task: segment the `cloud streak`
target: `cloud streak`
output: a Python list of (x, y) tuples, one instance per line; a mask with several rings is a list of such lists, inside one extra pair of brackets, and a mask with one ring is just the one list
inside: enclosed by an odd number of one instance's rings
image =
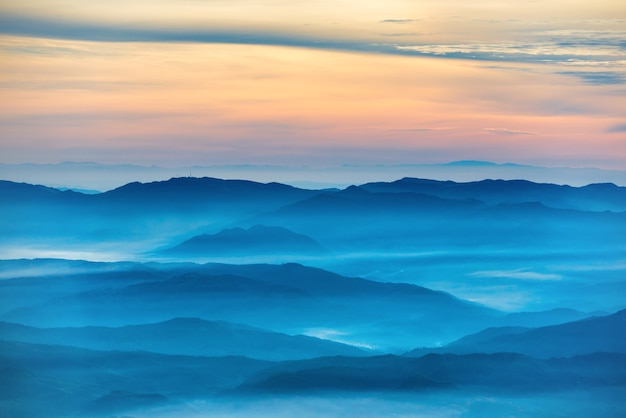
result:
[(557, 274), (539, 273), (540, 272), (527, 271), (523, 269), (518, 269), (514, 270), (504, 270), (484, 271), (480, 271), (469, 274), (470, 277), (489, 278), (506, 278), (522, 280), (541, 281), (547, 281), (562, 280), (561, 276)]
[(607, 130), (607, 132), (612, 133), (617, 133), (626, 132), (626, 123), (622, 124), (620, 124), (612, 126)]
[(144, 42), (181, 43), (216, 43), (279, 46), (313, 48), (359, 52), (393, 53), (392, 46), (347, 39), (339, 39), (316, 37), (296, 33), (245, 29), (207, 29), (165, 28), (84, 23), (70, 20), (48, 19), (17, 15), (3, 14), (0, 18), (0, 34), (29, 37), (98, 42)]
[(417, 128), (395, 129), (389, 129), (386, 131), (391, 132), (431, 132), (435, 131), (448, 130), (452, 128), (444, 127), (436, 127), (432, 128), (426, 127), (421, 127)]
[(595, 62), (599, 60), (621, 64), (625, 53), (623, 43), (619, 37), (626, 36), (626, 33), (617, 33), (610, 37), (600, 37), (592, 42), (588, 40), (582, 39), (564, 42), (559, 38), (553, 38), (547, 33), (540, 33), (534, 34), (538, 39), (527, 42), (505, 41), (494, 43), (437, 44), (428, 44), (404, 46), (396, 46), (400, 51), (426, 55), (441, 56), (461, 58), (470, 58), (483, 60), (514, 61), (521, 60), (531, 62), (562, 62), (571, 65), (577, 62)]
[(405, 24), (414, 22), (418, 21), (415, 19), (384, 19), (386, 20), (381, 20), (380, 23), (384, 23), (401, 24)]
[(485, 128), (484, 131), (495, 134), (508, 135), (538, 135), (538, 133), (534, 132), (517, 130), (513, 130), (504, 128)]
[(613, 85), (626, 84), (626, 77), (623, 72), (613, 71), (614, 72), (606, 71), (559, 71), (558, 74), (577, 77), (583, 80), (586, 84), (595, 85)]
[[(322, 35), (318, 32), (303, 32), (293, 29), (266, 29), (237, 26), (227, 27), (198, 28), (193, 26), (166, 27), (92, 23), (15, 14), (9, 13), (0, 14), (0, 34), (31, 37), (103, 42), (220, 43), (298, 47), (386, 54), (461, 59), (480, 61), (492, 61), (555, 65), (564, 68), (553, 72), (557, 74), (578, 77), (588, 84), (597, 85), (626, 84), (626, 78), (623, 74), (626, 70), (626, 31), (536, 31), (526, 35), (529, 40), (525, 42), (512, 41), (463, 43), (406, 44), (399, 42), (389, 42), (391, 37), (412, 36), (416, 33), (379, 34), (380, 42), (371, 37), (362, 37), (326, 34)], [(417, 21), (413, 19), (385, 19), (379, 23), (405, 24)], [(587, 71), (591, 67), (602, 67), (602, 71)], [(573, 66), (581, 67), (575, 71), (565, 69)]]

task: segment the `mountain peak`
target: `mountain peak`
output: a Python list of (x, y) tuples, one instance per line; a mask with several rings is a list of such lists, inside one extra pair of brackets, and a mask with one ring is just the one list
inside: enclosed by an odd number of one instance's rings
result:
[(369, 192), (360, 186), (352, 185), (342, 191), (341, 193), (345, 195), (362, 195), (369, 194)]
[(324, 251), (320, 244), (308, 236), (294, 232), (284, 227), (256, 225), (246, 230), (240, 227), (231, 228), (222, 230), (215, 234), (204, 234), (195, 236), (166, 251), (180, 254), (184, 253), (192, 255), (212, 256), (221, 255), (247, 255), (252, 254), (263, 255), (275, 253), (280, 254), (292, 254), (301, 253), (312, 254)]

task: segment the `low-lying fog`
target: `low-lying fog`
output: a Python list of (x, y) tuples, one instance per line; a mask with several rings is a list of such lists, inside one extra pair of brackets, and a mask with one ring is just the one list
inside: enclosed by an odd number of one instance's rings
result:
[(615, 390), (562, 392), (548, 395), (513, 395), (461, 393), (418, 393), (411, 395), (397, 395), (375, 394), (367, 395), (337, 394), (329, 394), (325, 396), (298, 396), (278, 398), (238, 399), (195, 401), (141, 411), (133, 411), (132, 416), (139, 418), (177, 418), (183, 416), (193, 418), (207, 417), (250, 418), (296, 418), (340, 418), (349, 417), (372, 418), (390, 417), (405, 418), (414, 417), (445, 418), (477, 417), (486, 418), (536, 418), (617, 417), (626, 412), (624, 407), (620, 407), (617, 400), (626, 395), (624, 388)]

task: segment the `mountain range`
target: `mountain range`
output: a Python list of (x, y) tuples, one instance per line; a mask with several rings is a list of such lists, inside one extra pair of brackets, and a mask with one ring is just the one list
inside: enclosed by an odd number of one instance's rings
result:
[[(619, 259), (623, 257), (626, 232), (626, 211), (620, 210), (626, 188), (605, 184), (571, 187), (519, 181), (490, 180), (466, 183), (405, 178), (389, 183), (369, 183), (340, 190), (307, 190), (274, 183), (184, 177), (150, 183), (131, 183), (108, 192), (91, 195), (5, 181), (1, 182), (0, 250), (13, 257), (47, 257), (182, 261), (229, 261), (240, 263), (259, 262), (277, 264), (294, 261), (373, 280), (403, 282), (446, 291), (463, 299), (469, 299), (502, 309), (519, 309), (527, 305), (535, 311), (566, 307), (586, 312), (619, 309), (624, 304), (619, 295), (623, 289)], [(164, 321), (172, 317), (159, 317), (150, 322)], [(604, 266), (590, 270), (583, 266)]]
[[(6, 181), (0, 183), (3, 216), (0, 220), (4, 242), (38, 243), (44, 237), (53, 238), (57, 245), (80, 242), (160, 241), (175, 246), (197, 235), (214, 235), (227, 228), (261, 225), (285, 228), (306, 235), (330, 250), (346, 250), (366, 248), (386, 249), (406, 246), (421, 247), (446, 243), (461, 245), (473, 244), (490, 245), (504, 234), (519, 238), (518, 245), (536, 245), (535, 237), (552, 240), (557, 245), (582, 240), (582, 246), (616, 240), (624, 233), (626, 201), (626, 188), (608, 184), (575, 187), (540, 184), (523, 181), (490, 181), (459, 183), (406, 178), (392, 183), (370, 183), (337, 191), (300, 189), (282, 184), (207, 178), (176, 178), (171, 180), (151, 183), (131, 183), (105, 193), (86, 194)], [(248, 230), (249, 240), (256, 232)]]
[(0, 164), (0, 178), (15, 181), (24, 181), (34, 184), (43, 184), (58, 188), (110, 190), (133, 181), (151, 182), (187, 175), (199, 177), (208, 176), (223, 178), (253, 178), (262, 181), (277, 181), (300, 187), (327, 188), (331, 187), (342, 188), (348, 185), (380, 180), (390, 181), (405, 176), (421, 178), (463, 181), (479, 180), (487, 178), (508, 179), (526, 179), (538, 182), (548, 182), (562, 184), (584, 185), (591, 182), (598, 183), (612, 182), (622, 185), (626, 185), (626, 171), (578, 167), (543, 167), (508, 163), (498, 164), (486, 161), (465, 160), (438, 164), (364, 165), (351, 164), (332, 167), (261, 165), (224, 165), (177, 167), (146, 166), (127, 164), (101, 164), (93, 162), (75, 162), (69, 161), (53, 164)]
[[(184, 177), (149, 183), (134, 182), (104, 193), (85, 193), (0, 180), (0, 390), (0, 416), (23, 417), (50, 416), (136, 417), (213, 416), (477, 416), (486, 417), (625, 416), (626, 378), (626, 280), (626, 188), (605, 183), (574, 187), (517, 180), (487, 180), (463, 183), (412, 178), (355, 185), (341, 189), (304, 189), (276, 183)], [(475, 161), (447, 167), (492, 167)]]
[[(409, 284), (385, 283), (342, 276), (323, 270), (292, 263), (281, 265), (230, 265), (224, 264), (184, 265), (132, 265), (125, 271), (114, 272), (107, 280), (100, 280), (104, 273), (84, 274), (21, 279), (17, 278), (0, 281), (0, 295), (25, 295), (22, 303), (16, 300), (0, 314), (1, 320), (38, 327), (97, 326), (119, 327), (124, 325), (160, 322), (179, 317), (194, 317), (207, 320), (235, 322), (290, 334), (305, 334), (313, 336), (329, 336), (337, 341), (372, 347), (401, 350), (442, 340), (452, 340), (473, 331), (478, 331), (502, 316), (501, 312), (456, 298), (448, 294)], [(43, 284), (39, 289), (34, 283)]]
[(617, 186), (611, 183), (591, 184), (580, 187), (542, 183), (535, 183), (524, 180), (486, 180), (462, 183), (413, 178), (404, 178), (393, 182), (378, 182), (365, 184), (359, 187), (371, 192), (394, 193), (419, 193), (452, 199), (476, 199), (487, 202), (498, 203), (514, 203), (539, 202), (550, 207), (564, 209), (572, 209), (586, 211), (626, 211), (626, 188)]
[[(599, 406), (594, 410), (604, 416), (618, 416), (623, 409), (617, 400), (626, 384), (626, 354), (601, 353), (567, 358), (537, 359), (513, 353), (457, 355), (447, 354), (431, 354), (416, 358), (389, 355), (372, 357), (349, 357), (337, 356), (286, 362), (269, 362), (239, 357), (200, 357), (167, 355), (146, 352), (98, 351), (67, 347), (0, 341), (0, 358), (5, 379), (0, 381), (3, 397), (0, 401), (2, 411), (13, 416), (39, 416), (48, 414), (50, 402), (54, 402), (55, 414), (66, 416), (115, 416), (121, 414), (152, 416), (165, 414), (192, 415), (199, 412), (192, 399), (212, 400), (213, 405), (241, 405), (263, 397), (275, 401), (293, 395), (300, 402), (307, 402), (306, 397), (334, 399), (338, 401), (347, 396), (360, 396), (362, 403), (373, 397), (381, 401), (403, 395), (421, 399), (434, 393), (455, 396), (489, 397), (493, 401), (504, 396), (522, 397), (527, 402), (538, 395), (554, 397), (587, 392), (599, 397)], [(482, 414), (492, 414), (489, 408), (484, 408)], [(557, 402), (562, 411), (570, 409)]]

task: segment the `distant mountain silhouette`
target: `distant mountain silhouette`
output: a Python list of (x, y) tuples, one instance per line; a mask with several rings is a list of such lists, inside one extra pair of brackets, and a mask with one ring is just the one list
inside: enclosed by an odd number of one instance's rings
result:
[[(262, 184), (249, 181), (202, 178), (175, 178), (171, 180), (144, 184), (132, 183), (108, 192), (90, 195), (10, 182), (0, 183), (0, 197), (4, 216), (0, 221), (0, 244), (14, 244), (19, 241), (28, 246), (54, 237), (58, 247), (80, 243), (99, 244), (135, 243), (134, 250), (144, 242), (143, 252), (153, 251), (155, 246), (169, 248), (202, 232), (211, 231), (213, 235), (197, 239), (210, 247), (227, 249), (230, 245), (222, 245), (240, 231), (234, 228), (249, 228), (258, 225), (268, 225), (302, 233), (333, 253), (375, 251), (379, 253), (444, 248), (490, 247), (506, 245), (518, 248), (535, 248), (542, 246), (567, 249), (614, 248), (626, 233), (626, 189), (609, 184), (592, 185), (580, 188), (532, 183), (525, 181), (501, 181), (489, 180), (471, 183), (440, 182), (431, 180), (405, 179), (390, 183), (371, 183), (338, 191), (306, 190), (275, 183)], [(248, 230), (242, 242), (250, 242), (250, 251), (266, 251), (256, 238), (257, 232)], [(273, 241), (276, 247), (269, 253), (283, 249), (277, 243), (285, 240), (295, 245), (295, 238), (284, 235)]]
[(261, 183), (244, 180), (226, 180), (206, 177), (202, 178), (181, 177), (163, 181), (144, 183), (134, 182), (103, 193), (85, 194), (67, 190), (62, 191), (57, 189), (44, 186), (0, 180), (0, 195), (5, 203), (39, 203), (53, 199), (61, 203), (89, 202), (103, 205), (110, 204), (123, 205), (129, 208), (137, 204), (143, 205), (144, 209), (153, 210), (179, 208), (189, 210), (214, 205), (224, 205), (231, 206), (243, 203), (253, 203), (253, 207), (269, 207), (278, 206), (319, 194), (319, 191), (302, 189), (278, 183)]
[(222, 230), (216, 234), (205, 234), (196, 236), (170, 249), (162, 252), (166, 254), (175, 254), (197, 256), (245, 255), (249, 256), (269, 254), (321, 254), (324, 250), (318, 243), (305, 235), (295, 233), (285, 228), (256, 225), (249, 229), (235, 228)]
[(492, 162), (491, 162), (479, 160), (461, 160), (457, 161), (453, 161), (445, 164), (447, 166), (459, 166), (480, 167), (489, 167), (496, 166), (500, 165)]
[(2, 203), (3, 217), (0, 221), (0, 228), (6, 238), (11, 237), (26, 240), (53, 236), (57, 239), (70, 237), (74, 240), (95, 241), (129, 239), (183, 235), (200, 227), (217, 228), (233, 224), (237, 220), (278, 208), (322, 192), (302, 189), (276, 183), (266, 184), (240, 180), (224, 180), (209, 178), (174, 178), (169, 180), (150, 183), (131, 183), (108, 192), (89, 195), (43, 187), (4, 181), (0, 182), (0, 199)]
[(577, 210), (551, 208), (539, 202), (485, 202), (474, 199), (444, 198), (423, 193), (389, 192), (369, 192), (364, 186), (350, 188), (337, 193), (318, 195), (251, 219), (246, 224), (267, 224), (278, 225), (306, 234), (331, 250), (395, 252), (413, 249), (430, 250), (434, 248), (454, 249), (472, 246), (514, 246), (518, 248), (556, 247), (566, 249), (612, 246), (622, 241), (622, 237), (626, 232), (626, 212), (586, 212)]
[(290, 336), (243, 325), (212, 321), (206, 321), (195, 318), (178, 318), (160, 323), (129, 326), (115, 328), (105, 327), (49, 328), (38, 328), (15, 324), (0, 322), (0, 334), (3, 339), (19, 342), (53, 345), (62, 345), (99, 350), (148, 351), (165, 354), (182, 355), (218, 356), (237, 355), (266, 360), (288, 360), (309, 358), (332, 355), (345, 355), (358, 356), (367, 354), (363, 350), (346, 345), (301, 335)]
[(451, 343), (444, 347), (432, 349), (418, 349), (408, 354), (415, 356), (420, 356), (427, 352), (464, 354), (471, 353), (486, 353), (509, 352), (520, 353), (539, 358), (566, 357), (602, 352), (626, 353), (626, 309), (611, 315), (590, 318), (563, 324), (533, 329), (518, 327), (490, 328)]
[(202, 208), (218, 206), (227, 207), (237, 207), (244, 209), (243, 205), (247, 205), (250, 212), (257, 210), (265, 210), (316, 195), (319, 191), (301, 189), (278, 183), (261, 183), (244, 180), (225, 180), (206, 177), (202, 178), (182, 177), (163, 181), (148, 183), (132, 183), (93, 197), (97, 199), (119, 203), (127, 207), (138, 204), (164, 209), (180, 209), (188, 211), (192, 211), (197, 208)]
[(525, 180), (486, 180), (464, 183), (413, 178), (403, 178), (403, 179), (388, 183), (382, 182), (364, 184), (360, 187), (371, 192), (400, 193), (423, 193), (445, 198), (458, 199), (478, 199), (486, 202), (501, 203), (512, 203), (539, 202), (554, 208), (601, 211), (607, 210), (618, 211), (626, 211), (626, 187), (619, 187), (611, 183), (593, 184), (581, 187), (530, 182)]
[(75, 203), (88, 200), (88, 195), (68, 189), (59, 189), (38, 185), (34, 185), (26, 183), (20, 183), (4, 180), (0, 180), (0, 195), (3, 199), (3, 204), (8, 206), (15, 204), (21, 205), (26, 204), (57, 203), (56, 204), (65, 202), (70, 203)]

